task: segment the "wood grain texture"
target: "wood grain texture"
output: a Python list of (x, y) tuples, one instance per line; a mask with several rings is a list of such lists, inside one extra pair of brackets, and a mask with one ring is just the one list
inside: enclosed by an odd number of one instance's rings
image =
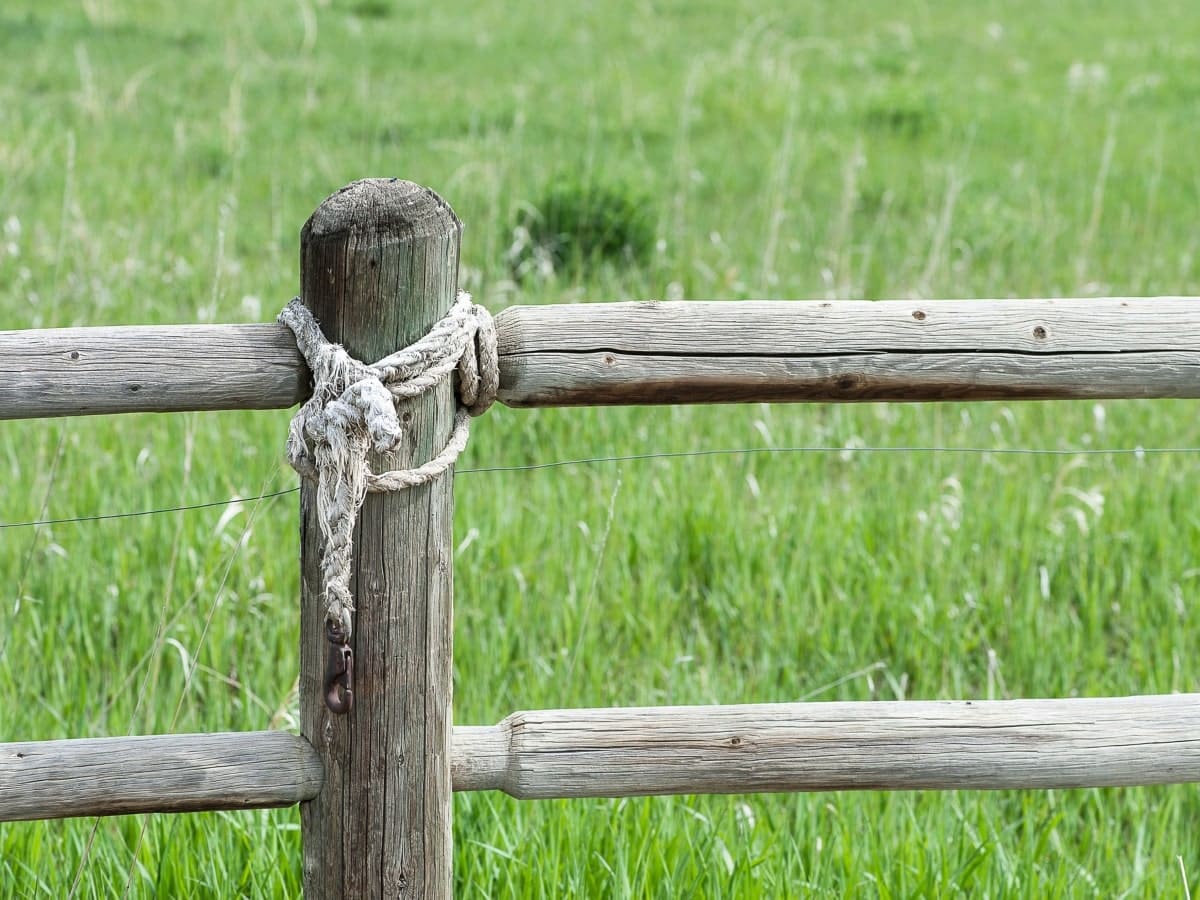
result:
[[(446, 476), (428, 485), (394, 493), (368, 495), (355, 534), (354, 707), (347, 716), (331, 715), (322, 701), (326, 646), (319, 563), (321, 536), (315, 513), (315, 491), (306, 483), (302, 491), (301, 729), (321, 754), (327, 773), (324, 791), (302, 808), (306, 897), (446, 897), (451, 892), (451, 822), (450, 737), (452, 606), (452, 476)], [(353, 183), (325, 201), (302, 230), (302, 295), (326, 334), (360, 359), (374, 360), (413, 342), (447, 311), (455, 298), (461, 223), (443, 200), (430, 190), (400, 180), (374, 179)], [(452, 425), (455, 402), (449, 383), (397, 408), (409, 431), (398, 453), (370, 459), (375, 471), (419, 465), (443, 449)]]
[(199, 410), (286, 408), (300, 401), (310, 391), (308, 370), (288, 328), (275, 324), (252, 325), (138, 326), (54, 329), (0, 332), (0, 419), (12, 419), (145, 412), (173, 412)]
[(543, 407), (747, 402), (895, 402), (1078, 399), (1200, 398), (1200, 353), (1174, 352), (1100, 355), (1068, 354), (1045, 356), (993, 353), (880, 353), (837, 356), (724, 357), (640, 355), (604, 351), (593, 353), (541, 353), (534, 356), (502, 357), (501, 400), (511, 407)]
[[(831, 402), (1091, 398), (1200, 398), (1200, 299), (1169, 297), (1073, 300), (692, 302), (583, 304), (509, 308), (498, 316), (502, 402), (515, 407), (777, 401)], [(288, 330), (279, 324), (88, 328), (0, 332), (0, 419), (137, 412), (289, 407), (307, 397), (310, 376)]]
[(980, 701), (828, 702), (727, 706), (557, 710), (514, 713), (497, 726), (454, 729), (454, 790), (500, 790), (519, 798), (619, 797), (636, 795), (858, 790), (1070, 788), (1170, 784), (1200, 781), (1200, 693), (1103, 699)]
[(120, 815), (133, 813), (232, 810), (285, 806), (312, 798), (319, 791), (323, 778), (322, 762), (310, 744), (301, 737), (282, 732), (251, 732), (247, 733), (195, 734), (48, 741), (0, 744), (0, 822), (71, 817)]
[(803, 401), (835, 402), (1101, 398), (1200, 397), (1200, 300), (1189, 298), (1116, 298), (1091, 300), (851, 301), (625, 303), (511, 307), (498, 315), (502, 402), (515, 407), (634, 404)]

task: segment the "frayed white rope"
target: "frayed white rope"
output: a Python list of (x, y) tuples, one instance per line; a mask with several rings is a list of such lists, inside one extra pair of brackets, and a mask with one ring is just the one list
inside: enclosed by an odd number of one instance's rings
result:
[[(289, 463), (302, 475), (317, 481), (317, 515), (325, 542), (321, 563), (328, 622), (348, 640), (352, 626), (353, 599), (349, 587), (353, 532), (357, 513), (368, 491), (393, 491), (426, 484), (448, 471), (467, 444), (470, 418), (486, 411), (495, 400), (499, 379), (495, 327), (489, 312), (462, 292), (446, 315), (415, 343), (370, 365), (357, 361), (339, 345), (327, 341), (311, 313), (297, 297), (279, 314), (279, 321), (291, 329), (314, 377), (313, 394), (291, 421), (287, 446)], [(459, 403), (448, 444), (437, 456), (416, 468), (373, 473), (367, 462), (368, 450), (395, 451), (405, 437), (394, 403), (421, 395), (457, 370)]]

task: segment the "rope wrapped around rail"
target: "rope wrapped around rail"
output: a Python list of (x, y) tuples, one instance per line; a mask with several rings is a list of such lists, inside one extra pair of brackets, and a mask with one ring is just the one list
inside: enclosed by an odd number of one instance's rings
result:
[[(344, 670), (350, 667), (349, 643), (354, 605), (350, 589), (352, 541), (357, 514), (368, 491), (396, 491), (428, 483), (448, 471), (467, 444), (470, 419), (485, 412), (495, 400), (499, 379), (496, 333), (491, 315), (462, 291), (447, 314), (415, 343), (369, 365), (355, 359), (341, 346), (327, 340), (315, 319), (298, 297), (289, 302), (277, 319), (291, 330), (313, 376), (313, 393), (291, 421), (287, 445), (288, 461), (298, 473), (317, 482), (317, 517), (325, 540), (321, 562), (328, 638), (340, 650)], [(370, 449), (386, 453), (400, 448), (405, 434), (394, 404), (423, 394), (457, 371), (459, 405), (447, 446), (430, 461), (410, 469), (372, 473), (367, 459)], [(343, 670), (342, 687), (349, 689), (350, 672)], [(336, 705), (327, 694), (331, 710), (342, 712)]]

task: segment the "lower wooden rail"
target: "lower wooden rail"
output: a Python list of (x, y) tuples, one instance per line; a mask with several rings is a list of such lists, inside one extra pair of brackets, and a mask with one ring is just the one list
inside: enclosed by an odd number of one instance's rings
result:
[(1071, 788), (1200, 782), (1200, 693), (1106, 699), (880, 702), (831, 702), (726, 706), (563, 710), (515, 713), (493, 727), (457, 727), (454, 732), (453, 777), (455, 790), (500, 790), (519, 798), (617, 797), (637, 795), (858, 790)]
[[(841, 702), (558, 710), (513, 713), (497, 726), (458, 726), (453, 731), (452, 775), (454, 791), (498, 790), (527, 799), (653, 795), (857, 790), (974, 789), (1054, 789), (1200, 782), (1200, 693), (1119, 698), (982, 701)], [(324, 781), (321, 760), (306, 739), (280, 731), (70, 740), (0, 744), (0, 822), (129, 813), (228, 810), (284, 806), (314, 798)]]
[(323, 769), (317, 753), (305, 739), (282, 731), (100, 738), (0, 744), (0, 822), (137, 813), (230, 810), (286, 806), (314, 797), (323, 783)]

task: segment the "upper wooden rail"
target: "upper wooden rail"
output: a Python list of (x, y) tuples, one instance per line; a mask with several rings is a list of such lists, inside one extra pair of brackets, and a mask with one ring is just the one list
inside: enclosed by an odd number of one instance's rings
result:
[[(497, 316), (501, 369), (500, 399), (511, 407), (779, 401), (891, 401), (1172, 398), (1200, 398), (1200, 298), (1161, 298), (933, 301), (634, 302), (510, 307)], [(283, 325), (255, 325), (83, 328), (0, 332), (0, 419), (136, 412), (290, 407), (307, 396), (309, 377), (304, 363)]]
[(310, 390), (308, 369), (288, 328), (277, 324), (95, 327), (0, 332), (0, 419), (12, 419), (139, 412), (175, 412), (201, 410), (286, 408), (306, 398)]
[(592, 304), (510, 308), (498, 316), (502, 370), (500, 399), (511, 407), (629, 404), (808, 401), (828, 402), (1104, 398), (1200, 397), (1200, 300), (1184, 298), (1082, 300), (701, 302)]

